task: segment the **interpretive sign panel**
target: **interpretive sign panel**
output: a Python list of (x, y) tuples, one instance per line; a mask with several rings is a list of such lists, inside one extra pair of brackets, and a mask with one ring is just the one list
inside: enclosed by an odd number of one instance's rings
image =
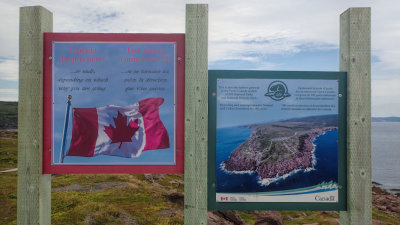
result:
[(300, 209), (323, 210), (344, 210), (346, 206), (346, 153), (345, 149), (346, 127), (346, 74), (341, 72), (299, 72), (269, 71), (213, 71), (209, 72), (209, 163), (209, 190), (208, 205), (210, 209)]
[(183, 173), (183, 141), (184, 65), (184, 34), (76, 34), (46, 33), (44, 37), (45, 42), (44, 100), (44, 173)]

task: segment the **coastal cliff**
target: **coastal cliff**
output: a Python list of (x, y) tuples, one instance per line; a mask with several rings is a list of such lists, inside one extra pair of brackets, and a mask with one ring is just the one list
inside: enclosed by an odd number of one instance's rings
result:
[(324, 116), (318, 116), (294, 119), (272, 123), (246, 126), (252, 130), (251, 136), (231, 153), (230, 158), (222, 163), (223, 168), (227, 171), (234, 172), (257, 172), (260, 179), (272, 178), (286, 174), (298, 169), (305, 169), (313, 167), (314, 155), (313, 157), (314, 146), (313, 142), (316, 137), (327, 131), (337, 129), (337, 115), (328, 115)]

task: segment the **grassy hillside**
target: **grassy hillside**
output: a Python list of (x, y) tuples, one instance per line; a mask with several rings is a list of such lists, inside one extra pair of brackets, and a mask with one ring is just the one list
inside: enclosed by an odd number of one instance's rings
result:
[(0, 101), (0, 129), (16, 129), (17, 127), (18, 102), (6, 102)]
[[(148, 225), (155, 224), (183, 224), (184, 219), (183, 214), (182, 194), (184, 190), (183, 183), (183, 175), (140, 175), (127, 174), (123, 175), (52, 175), (52, 225), (77, 224), (90, 224), (94, 225), (109, 224), (144, 224)], [(17, 187), (17, 172), (0, 173), (0, 224), (16, 224)], [(288, 225), (313, 223), (324, 224), (338, 224), (339, 212), (329, 211), (279, 211), (284, 223)], [(17, 167), (17, 132), (0, 130), (0, 171)], [(386, 224), (399, 224), (400, 217), (374, 208), (373, 217), (382, 221)], [(254, 224), (258, 215), (262, 211), (241, 211), (237, 214), (248, 224)]]
[[(127, 175), (53, 175), (52, 180), (52, 224), (56, 225), (75, 224), (183, 224), (183, 205), (171, 198), (170, 193), (183, 193), (183, 175)], [(17, 172), (12, 172), (8, 173), (0, 173), (0, 224), (16, 224), (17, 186)], [(0, 130), (0, 171), (17, 167), (17, 133), (13, 131)]]

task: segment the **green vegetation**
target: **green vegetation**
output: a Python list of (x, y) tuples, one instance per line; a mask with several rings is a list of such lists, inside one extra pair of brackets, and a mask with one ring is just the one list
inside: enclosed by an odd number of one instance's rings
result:
[(339, 217), (339, 213), (335, 211), (281, 211), (281, 214), (284, 219), (284, 223), (288, 225), (307, 224), (313, 223), (317, 223), (321, 225), (328, 225), (335, 224), (335, 221), (338, 221)]
[(257, 218), (257, 213), (255, 213), (251, 211), (238, 211), (239, 216), (244, 220), (246, 224), (254, 224)]
[[(140, 174), (128, 174), (124, 175), (116, 174), (105, 175), (101, 174), (87, 174), (83, 175), (53, 175), (52, 180), (52, 224), (58, 225), (71, 224), (172, 224), (183, 224), (183, 206), (168, 200), (168, 194), (175, 192), (183, 192), (183, 175), (159, 175), (147, 176)], [(17, 200), (17, 172), (12, 172), (8, 173), (0, 173), (0, 224), (16, 224)], [(17, 167), (17, 133), (14, 131), (8, 131), (0, 130), (0, 171), (11, 169)]]
[(17, 119), (18, 111), (17, 106), (18, 108), (18, 103), (16, 102), (6, 102), (0, 101), (0, 129), (16, 129), (17, 127)]
[[(335, 211), (279, 211), (283, 219), (285, 225), (311, 224), (328, 225), (337, 224), (339, 220), (339, 212)], [(373, 219), (382, 221), (387, 225), (396, 225), (400, 224), (400, 217), (377, 209), (373, 207)], [(240, 217), (248, 224), (254, 224), (256, 220), (258, 212), (256, 211), (238, 211)]]
[[(9, 222), (16, 220), (17, 192), (17, 172), (12, 172), (10, 173), (0, 173), (0, 224), (9, 224)], [(0, 130), (0, 171), (15, 168), (17, 167), (17, 133), (15, 132)]]
[[(104, 189), (97, 189), (95, 185), (91, 185), (92, 190), (78, 191), (57, 191), (52, 193), (52, 224), (65, 224), (65, 220), (70, 224), (126, 224), (130, 221), (136, 221), (140, 224), (160, 224), (183, 223), (182, 207), (175, 203), (169, 202), (166, 197), (168, 191), (168, 187), (158, 186), (147, 180), (140, 180), (138, 176), (126, 175), (115, 176), (101, 175), (96, 175), (97, 182), (102, 178), (107, 181), (112, 177), (118, 180), (125, 176), (127, 182), (117, 187), (108, 187)], [(63, 176), (58, 176), (55, 181), (63, 180)], [(163, 216), (167, 211), (168, 217)], [(80, 175), (74, 175), (76, 178)]]
[(17, 167), (17, 132), (13, 131), (0, 130), (0, 171)]
[(388, 213), (384, 211), (379, 210), (374, 207), (372, 209), (372, 218), (378, 220), (385, 222), (386, 225), (396, 225), (400, 224), (400, 216), (397, 216), (393, 214)]

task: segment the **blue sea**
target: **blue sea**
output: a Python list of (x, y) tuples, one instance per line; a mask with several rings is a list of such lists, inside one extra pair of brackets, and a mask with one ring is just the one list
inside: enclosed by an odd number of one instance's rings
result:
[(373, 122), (372, 125), (372, 180), (381, 184), (381, 187), (393, 193), (400, 193), (400, 122)]
[(313, 170), (306, 172), (302, 170), (290, 175), (285, 179), (281, 179), (268, 185), (264, 185), (260, 184), (258, 176), (256, 172), (243, 174), (231, 173), (223, 170), (220, 165), (223, 161), (228, 160), (231, 153), (233, 151), (250, 136), (252, 132), (250, 129), (242, 127), (220, 128), (217, 133), (216, 184), (216, 192), (221, 193), (261, 192), (287, 190), (312, 186), (325, 182), (338, 182), (338, 169), (337, 160), (338, 156), (337, 145), (338, 130), (333, 130), (329, 131), (324, 134), (317, 137), (314, 142), (316, 146), (315, 152), (316, 162)]

